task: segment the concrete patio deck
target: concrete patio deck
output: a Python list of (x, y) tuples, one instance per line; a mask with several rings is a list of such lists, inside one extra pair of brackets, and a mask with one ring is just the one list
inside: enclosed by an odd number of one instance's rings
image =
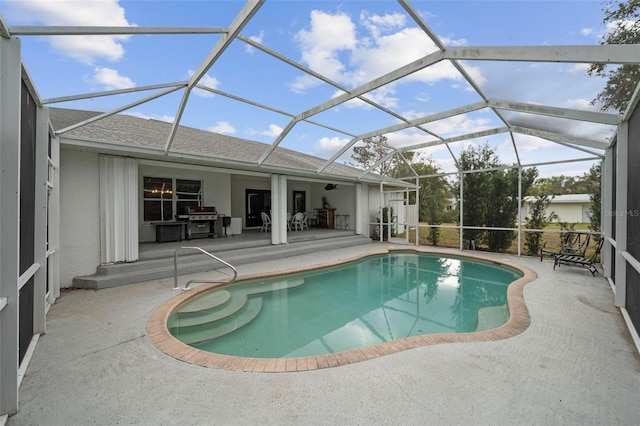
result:
[[(619, 310), (613, 306), (613, 294), (606, 280), (583, 269), (563, 267), (554, 271), (552, 261), (488, 253), (488, 259), (506, 259), (537, 271), (538, 278), (524, 287), (524, 297), (532, 321), (528, 329), (515, 337), (495, 342), (442, 344), (416, 348), (359, 363), (313, 371), (289, 373), (240, 372), (205, 368), (175, 360), (154, 347), (145, 334), (145, 325), (155, 309), (176, 295), (171, 278), (97, 291), (87, 290), (66, 291), (49, 311), (47, 334), (41, 337), (20, 390), (20, 411), (9, 419), (8, 425), (210, 425), (261, 424), (276, 425), (391, 424), (395, 425), (518, 424), (637, 425), (640, 418), (640, 358)], [(240, 276), (325, 263), (379, 249), (385, 245), (379, 243), (239, 266)], [(458, 254), (459, 250), (438, 250)]]

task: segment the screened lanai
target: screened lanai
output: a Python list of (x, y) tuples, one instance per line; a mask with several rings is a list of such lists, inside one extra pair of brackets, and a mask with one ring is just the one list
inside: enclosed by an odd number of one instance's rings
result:
[[(640, 161), (639, 140), (638, 89), (624, 112), (604, 111), (593, 100), (606, 84), (606, 79), (586, 74), (590, 64), (640, 66), (640, 45), (602, 45), (600, 35), (607, 30), (602, 22), (601, 5), (595, 2), (428, 2), (424, 1), (320, 2), (267, 1), (229, 2), (30, 2), (0, 1), (0, 115), (2, 180), (0, 184), (1, 256), (2, 371), (17, 371), (16, 337), (7, 335), (18, 326), (16, 300), (34, 298), (34, 334), (44, 332), (46, 307), (60, 294), (56, 280), (63, 249), (60, 243), (60, 176), (66, 169), (60, 151), (72, 146), (75, 153), (102, 149), (126, 158), (241, 171), (246, 174), (289, 175), (301, 180), (365, 184), (385, 194), (388, 186), (413, 188), (432, 178), (445, 177), (453, 182), (480, 170), (466, 170), (460, 166), (460, 154), (469, 147), (490, 146), (500, 158), (501, 168), (518, 171), (538, 167), (541, 176), (581, 176), (593, 165), (602, 165), (602, 275), (609, 281), (632, 334), (640, 327), (640, 245), (638, 239), (639, 188), (634, 171)], [(262, 144), (258, 154), (239, 158), (186, 149), (175, 142), (182, 126)], [(98, 131), (107, 118), (124, 114), (169, 125), (153, 144), (131, 147)], [(408, 166), (406, 176), (386, 176), (377, 166), (392, 159), (402, 160), (411, 151), (414, 161), (431, 161), (438, 170), (425, 176)], [(48, 120), (48, 107), (94, 112), (84, 121), (53, 129)], [(17, 411), (18, 374), (2, 377), (0, 415)], [(354, 162), (353, 151), (367, 140), (379, 141), (381, 157), (366, 165)], [(314, 163), (294, 161), (284, 169), (275, 157), (282, 148), (320, 159)], [(28, 245), (14, 226), (29, 209), (35, 211)], [(31, 194), (20, 193), (21, 172), (30, 168), (41, 186)], [(457, 223), (460, 249), (469, 247), (461, 229), (485, 225), (466, 221), (461, 213)], [(34, 160), (23, 164), (19, 142), (31, 138)], [(380, 203), (366, 206), (379, 215), (396, 195), (380, 196)], [(416, 211), (401, 218), (408, 230), (420, 228)], [(34, 256), (18, 253), (30, 244), (36, 247)], [(373, 219), (360, 230), (367, 235), (377, 224)], [(464, 184), (455, 196), (464, 204)], [(521, 221), (508, 230), (522, 233)], [(32, 284), (36, 293), (20, 294)]]
[[(352, 10), (342, 10), (334, 3), (325, 3), (325, 11), (316, 10), (317, 4), (297, 5), (292, 16), (307, 19), (307, 25), (290, 35), (268, 30), (284, 23), (265, 22), (266, 17), (284, 15), (289, 2), (232, 2), (215, 5), (215, 18), (196, 16), (177, 3), (158, 2), (168, 13), (180, 9), (168, 26), (150, 16), (130, 21), (115, 12), (109, 19), (73, 25), (73, 15), (45, 25), (20, 25), (40, 21), (37, 9), (29, 20), (22, 15), (31, 9), (8, 1), (3, 35), (21, 38), (25, 69), (41, 96), (43, 105), (104, 112), (96, 119), (123, 112), (173, 123), (161, 152), (168, 157), (175, 155), (174, 138), (179, 124), (209, 130), (224, 132), (242, 125), (253, 130), (253, 139), (269, 145), (257, 161), (247, 161), (247, 167), (266, 167), (275, 147), (288, 148), (327, 159), (316, 171), (320, 176), (332, 162), (350, 162), (352, 148), (371, 136), (385, 135), (390, 157), (406, 150), (415, 151), (419, 158), (432, 158), (445, 173), (456, 171), (459, 154), (466, 144), (487, 142), (498, 149), (504, 163), (522, 165), (557, 162), (551, 173), (574, 161), (599, 161), (614, 135), (620, 116), (614, 112), (600, 112), (591, 102), (606, 81), (584, 75), (590, 63), (636, 64), (637, 46), (599, 46), (597, 38), (578, 38), (562, 45), (522, 45), (514, 35), (484, 34), (480, 44), (443, 35), (458, 29), (459, 24), (451, 17), (450, 29), (436, 30), (429, 21), (431, 13), (443, 19), (457, 10), (440, 3), (432, 13), (424, 2), (384, 2), (384, 8), (375, 14), (366, 4)], [(144, 70), (133, 78), (133, 70), (120, 72), (99, 63), (123, 62), (125, 69), (133, 64), (128, 55), (144, 57)], [(500, 5), (498, 11), (523, 31), (536, 29), (526, 18), (508, 15), (509, 5)], [(84, 65), (74, 71), (64, 56)], [(86, 80), (85, 92), (78, 92), (76, 81)], [(56, 131), (61, 137), (79, 125)], [(556, 94), (564, 84), (566, 92), (562, 98)], [(144, 46), (156, 46), (157, 51), (143, 51)], [(185, 63), (176, 71), (172, 65), (176, 62)], [(120, 48), (109, 52), (110, 42)], [(357, 20), (356, 11), (366, 14)]]
[[(323, 11), (310, 4), (292, 7), (285, 1), (218, 4), (215, 8), (216, 23), (190, 13), (181, 5), (163, 2), (159, 6), (168, 15), (179, 9), (169, 27), (149, 16), (126, 18), (118, 8), (106, 9), (111, 25), (75, 24), (73, 15), (46, 25), (18, 25), (36, 21), (43, 12), (8, 2), (7, 13), (15, 13), (16, 25), (5, 25), (4, 33), (23, 39), (26, 69), (40, 92), (43, 105), (102, 112), (90, 119), (55, 131), (60, 138), (73, 137), (73, 130), (119, 112), (169, 122), (172, 126), (161, 145), (151, 149), (156, 156), (170, 160), (184, 155), (174, 144), (179, 125), (231, 134), (245, 133), (245, 138), (266, 144), (260, 157), (232, 163), (234, 167), (255, 171), (274, 169), (273, 153), (276, 146), (306, 153), (326, 160), (319, 166), (298, 168), (302, 172), (331, 178), (331, 163), (346, 163), (363, 169), (357, 180), (377, 182), (379, 164), (412, 151), (414, 161), (431, 160), (443, 176), (461, 173), (460, 156), (465, 147), (489, 145), (494, 149), (502, 164), (522, 168), (538, 166), (544, 176), (581, 174), (600, 161), (614, 135), (620, 116), (614, 112), (601, 112), (590, 102), (604, 86), (605, 79), (587, 76), (585, 70), (592, 63), (634, 64), (635, 46), (602, 46), (585, 28), (568, 43), (554, 46), (525, 44), (527, 37), (501, 33), (483, 34), (479, 46), (466, 40), (455, 6), (417, 2), (386, 2), (379, 12), (367, 5), (344, 9), (329, 1)], [(536, 32), (529, 14), (510, 14), (511, 5), (472, 5), (488, 15), (485, 26), (509, 16), (509, 28)], [(383, 136), (380, 160), (360, 165), (352, 159), (353, 148)], [(277, 27), (266, 17), (290, 15), (309, 22), (290, 34), (269, 29)], [(127, 69), (136, 55), (144, 60), (144, 69), (134, 77), (99, 62), (122, 63)], [(458, 39), (428, 23), (432, 15), (450, 21), (450, 33), (461, 31)], [(224, 158), (200, 153), (198, 160), (225, 166)], [(86, 65), (82, 73), (58, 59), (68, 57)], [(406, 179), (412, 186), (420, 176), (409, 167)], [(160, 46), (161, 54), (152, 54), (147, 46)], [(84, 93), (76, 88), (78, 80), (86, 81)], [(31, 21), (20, 14), (33, 11)], [(568, 4), (563, 12), (577, 13)], [(31, 54), (38, 66), (29, 66)], [(175, 68), (176, 59), (186, 65)], [(405, 214), (405, 221), (418, 215)], [(529, 12), (542, 15), (541, 8)], [(150, 70), (162, 70), (163, 77)]]

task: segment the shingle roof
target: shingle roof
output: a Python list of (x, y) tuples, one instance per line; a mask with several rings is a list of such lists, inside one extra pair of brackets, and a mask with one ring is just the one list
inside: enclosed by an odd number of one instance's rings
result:
[[(277, 146), (262, 166), (258, 166), (257, 162), (271, 145), (179, 125), (171, 150), (172, 155), (188, 154), (201, 156), (214, 165), (228, 167), (231, 161), (238, 169), (271, 171), (276, 170), (299, 173), (305, 175), (313, 174), (327, 162), (323, 159)], [(64, 144), (64, 137), (102, 143), (106, 145), (117, 145), (125, 154), (128, 146), (132, 148), (139, 147), (148, 148), (157, 151), (157, 155), (167, 159), (164, 155), (164, 147), (171, 130), (171, 123), (121, 114), (116, 114), (93, 122), (63, 133), (60, 138)], [(68, 127), (100, 115), (100, 112), (55, 108), (50, 108), (50, 120), (55, 131), (59, 131)], [(330, 176), (352, 181), (356, 180), (364, 172), (360, 169), (333, 162), (320, 176)], [(365, 181), (379, 181), (379, 176), (370, 174), (362, 179)]]
[[(590, 194), (565, 194), (561, 195), (556, 195), (550, 198), (550, 203), (556, 204), (561, 203), (590, 203)], [(535, 197), (528, 196), (524, 198), (524, 201), (531, 202), (535, 201)]]

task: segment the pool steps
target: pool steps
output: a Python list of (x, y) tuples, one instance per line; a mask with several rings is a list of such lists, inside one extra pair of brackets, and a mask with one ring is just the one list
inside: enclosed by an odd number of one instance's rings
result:
[[(199, 246), (235, 266), (263, 261), (286, 258), (291, 256), (350, 247), (373, 243), (370, 238), (359, 235), (355, 235), (353, 231), (342, 231), (333, 233), (326, 233), (329, 237), (318, 236), (311, 240), (306, 240), (280, 245), (271, 245), (270, 240), (239, 243), (229, 243), (225, 241), (221, 244), (216, 240), (207, 239), (186, 241), (181, 242), (183, 246)], [(74, 277), (72, 286), (76, 288), (97, 289), (107, 288), (166, 278), (173, 277), (173, 255), (175, 248), (149, 252), (140, 252), (140, 259), (134, 262), (109, 264), (98, 266), (95, 274)], [(212, 271), (223, 266), (214, 262), (203, 254), (185, 254), (180, 255), (179, 262), (179, 271), (180, 275)], [(220, 278), (220, 274), (216, 274), (216, 278)], [(308, 231), (298, 232), (302, 234)]]
[(494, 329), (504, 324), (505, 322), (505, 317), (509, 319), (509, 308), (507, 304), (504, 305), (485, 307), (478, 309), (478, 322), (475, 332)]
[(191, 344), (201, 343), (229, 333), (249, 323), (260, 313), (262, 306), (262, 298), (257, 295), (269, 292), (298, 287), (304, 283), (304, 278), (292, 278), (274, 282), (267, 286), (262, 281), (245, 285), (239, 284), (234, 296), (226, 290), (222, 289), (213, 291), (181, 306), (172, 316), (169, 326), (171, 333), (179, 337), (184, 343)]
[(223, 289), (219, 289), (219, 290), (212, 292), (206, 296), (196, 298), (187, 302), (181, 306), (180, 311), (182, 313), (195, 313), (214, 308), (227, 302), (231, 297), (231, 293)]
[(173, 334), (186, 344), (193, 345), (206, 342), (230, 333), (250, 323), (261, 311), (263, 302), (261, 297), (246, 299), (246, 302), (232, 315), (227, 316), (212, 324), (208, 323), (190, 327), (184, 329), (179, 327), (170, 329)]

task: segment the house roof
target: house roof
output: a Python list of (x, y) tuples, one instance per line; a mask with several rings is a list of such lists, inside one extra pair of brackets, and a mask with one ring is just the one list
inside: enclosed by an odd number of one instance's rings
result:
[(566, 203), (590, 203), (590, 194), (564, 194), (562, 195), (558, 195), (551, 199), (551, 204)]
[[(549, 203), (552, 204), (558, 204), (565, 203), (567, 204), (572, 203), (581, 204), (586, 203), (590, 203), (590, 194), (563, 194), (561, 195), (557, 195), (550, 198)], [(533, 202), (536, 198), (529, 196), (524, 198), (524, 202)]]
[(326, 164), (326, 160), (285, 148), (276, 147), (266, 161), (258, 168), (256, 163), (269, 145), (262, 143), (179, 125), (176, 133), (173, 148), (170, 153), (164, 155), (164, 144), (172, 126), (167, 122), (121, 114), (112, 115), (74, 128), (78, 124), (90, 121), (100, 116), (101, 112), (54, 108), (50, 108), (50, 121), (54, 130), (69, 129), (61, 137), (61, 143), (69, 145), (91, 146), (96, 149), (113, 152), (114, 150), (122, 155), (133, 155), (148, 158), (155, 158), (167, 161), (179, 161), (188, 158), (190, 162), (194, 162), (239, 170), (252, 171), (279, 172), (312, 176), (342, 179), (350, 181), (362, 180), (372, 182), (379, 182), (381, 176), (369, 174), (363, 177), (363, 170), (338, 163), (331, 163), (321, 172), (317, 171)]

